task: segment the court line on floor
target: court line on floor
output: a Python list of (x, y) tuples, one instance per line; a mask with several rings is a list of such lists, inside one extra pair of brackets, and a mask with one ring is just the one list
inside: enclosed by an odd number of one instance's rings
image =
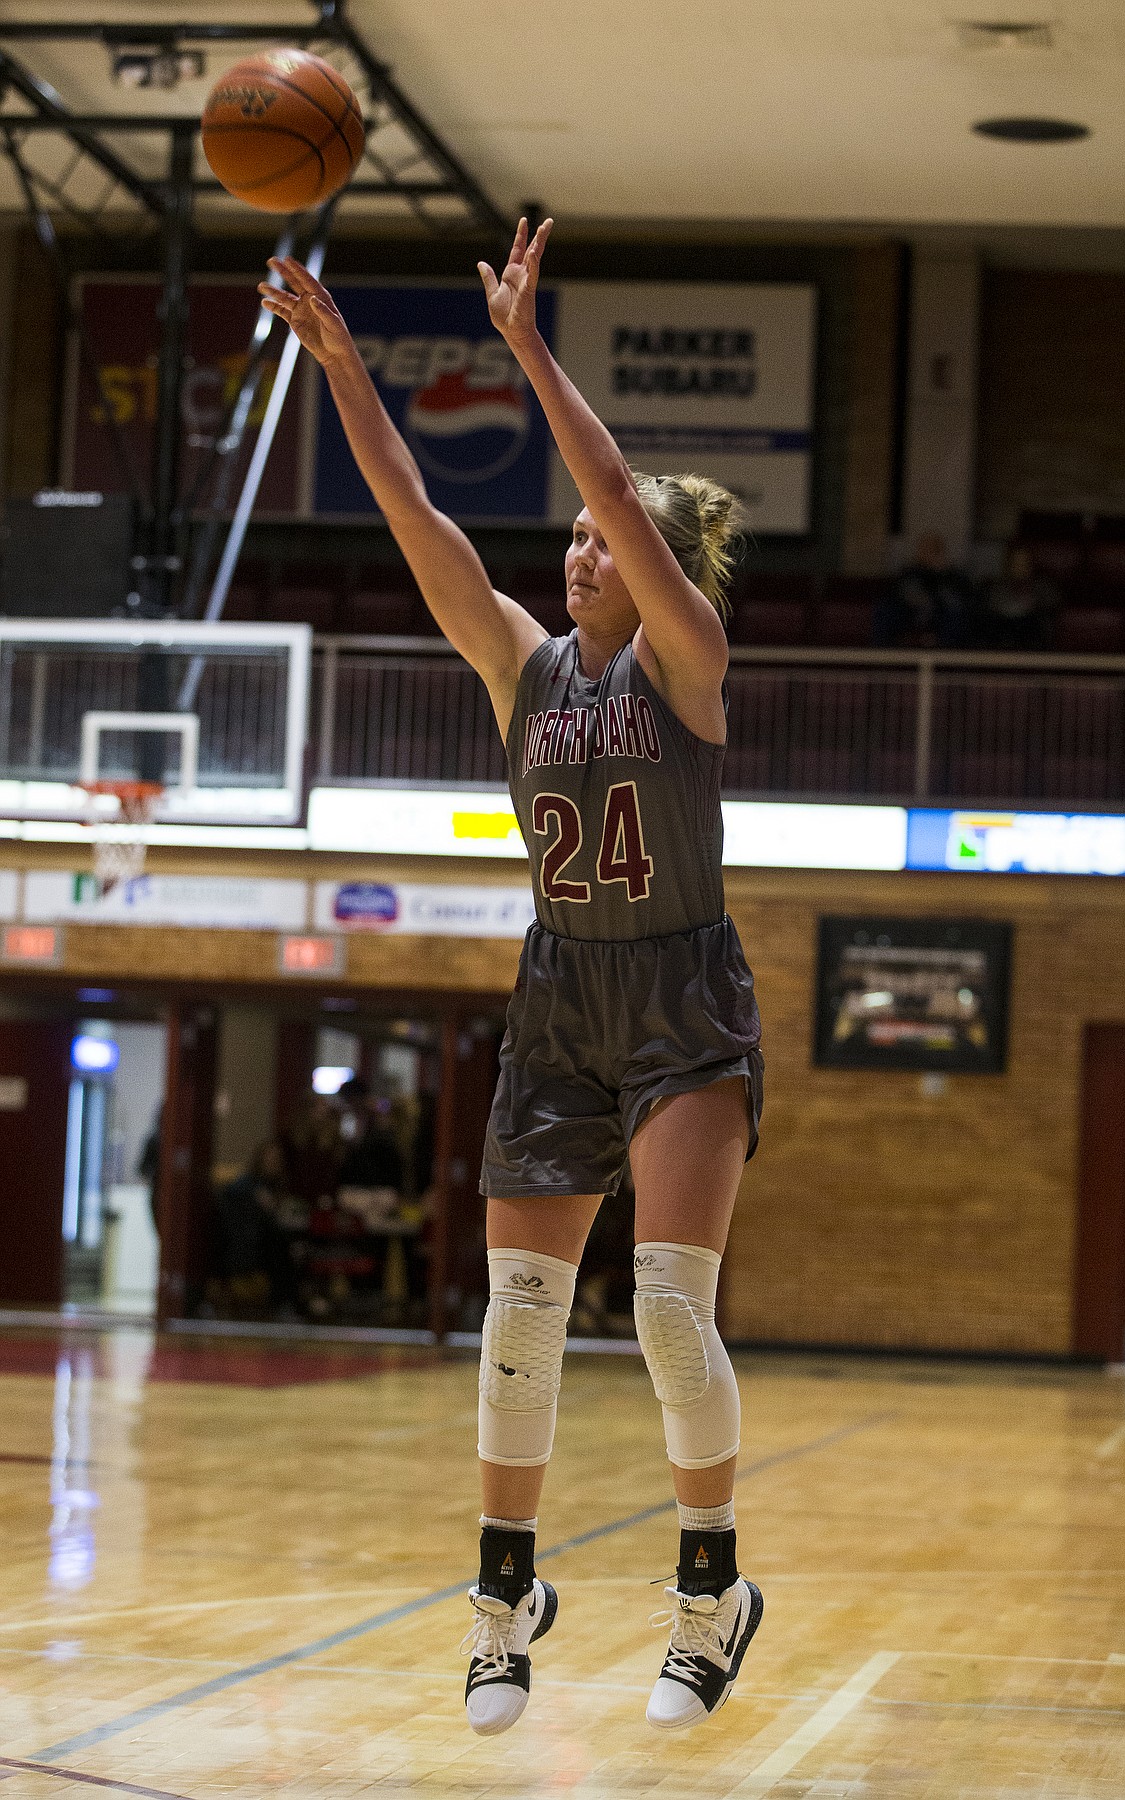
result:
[(876, 1653), (838, 1689), (749, 1775), (728, 1790), (729, 1800), (743, 1800), (767, 1794), (863, 1700), (882, 1677), (899, 1659), (899, 1652), (880, 1651)]
[[(169, 1614), (195, 1614), (246, 1606), (248, 1597), (244, 1595), (220, 1600), (171, 1602), (147, 1606), (134, 1606), (0, 1623), (0, 1633), (9, 1633), (31, 1629), (80, 1629), (91, 1623), (134, 1616), (146, 1618)], [(289, 1594), (256, 1596), (255, 1603), (262, 1606), (308, 1602), (313, 1603), (364, 1598), (387, 1592), (387, 1585), (373, 1582), (361, 1587), (339, 1590), (311, 1590)], [(411, 1591), (407, 1584), (402, 1584), (404, 1591)]]
[(1095, 1454), (1099, 1459), (1106, 1459), (1113, 1455), (1116, 1450), (1125, 1444), (1125, 1421), (1119, 1427), (1096, 1447)]
[(0, 1769), (7, 1771), (0, 1779), (7, 1779), (19, 1772), (27, 1772), (71, 1780), (76, 1782), (140, 1796), (147, 1800), (186, 1800), (186, 1797), (163, 1790), (138, 1785), (112, 1778), (97, 1776), (37, 1761), (22, 1761), (0, 1757)]
[[(447, 1600), (465, 1596), (467, 1580), (462, 1580), (391, 1608), (313, 1642), (236, 1669), (35, 1752), (35, 1759), (45, 1762), (80, 1751), (256, 1677), (308, 1659), (388, 1625), (394, 1624)], [(884, 1410), (746, 1465), (735, 1478), (740, 1482), (772, 1468), (831, 1447), (887, 1421), (896, 1415)], [(677, 1502), (674, 1497), (536, 1552), (538, 1563), (675, 1511)]]

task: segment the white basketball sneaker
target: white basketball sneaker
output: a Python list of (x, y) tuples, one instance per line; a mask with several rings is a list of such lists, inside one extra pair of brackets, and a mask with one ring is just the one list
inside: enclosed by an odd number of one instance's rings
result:
[(532, 1676), (528, 1647), (550, 1629), (558, 1609), (557, 1593), (551, 1584), (536, 1578), (531, 1590), (513, 1606), (474, 1587), (468, 1592), (476, 1617), (460, 1648), (470, 1659), (465, 1695), (468, 1723), (480, 1735), (496, 1735), (510, 1728), (521, 1716), (527, 1704)]
[(740, 1577), (720, 1595), (684, 1593), (673, 1585), (664, 1589), (673, 1606), (652, 1615), (653, 1626), (672, 1627), (669, 1648), (645, 1712), (648, 1722), (662, 1731), (691, 1727), (719, 1709), (728, 1697), (747, 1648), (761, 1620), (764, 1602), (758, 1587)]

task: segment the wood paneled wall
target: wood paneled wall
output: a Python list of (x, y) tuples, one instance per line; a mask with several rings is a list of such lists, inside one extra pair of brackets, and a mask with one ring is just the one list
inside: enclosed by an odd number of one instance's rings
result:
[[(765, 1027), (767, 1097), (761, 1149), (746, 1173), (727, 1259), (726, 1316), (731, 1335), (754, 1340), (1066, 1354), (1071, 1343), (1071, 1290), (1079, 1136), (1082, 1035), (1087, 1021), (1125, 1021), (1125, 884), (1097, 879), (728, 871), (728, 902), (756, 972)], [(860, 911), (995, 917), (1015, 925), (1008, 1070), (1002, 1076), (951, 1076), (943, 1094), (926, 1096), (919, 1076), (817, 1069), (810, 1063), (817, 918), (823, 913)], [(66, 941), (66, 969), (98, 981), (134, 978), (268, 983), (276, 980), (276, 941), (270, 933), (184, 931), (70, 925)], [(514, 980), (519, 944), (507, 941), (350, 936), (347, 981), (360, 987), (505, 993)], [(190, 867), (282, 874), (355, 875), (345, 859), (241, 858), (224, 862), (195, 856)], [(364, 873), (384, 879), (464, 880), (457, 863), (390, 861)], [(474, 867), (473, 881), (512, 881), (511, 864)], [(158, 863), (169, 868), (185, 859), (165, 852)]]
[(840, 550), (840, 568), (846, 574), (868, 576), (884, 574), (891, 521), (895, 431), (897, 336), (903, 258), (900, 246), (889, 243), (858, 248), (853, 259), (851, 377), (843, 527)]
[(1125, 510), (1125, 336), (1121, 329), (1125, 276), (1116, 272), (989, 270), (982, 292), (982, 331), (979, 392), (978, 484), (978, 532), (985, 537), (1007, 537), (1015, 531), (1021, 509), (1118, 514)]

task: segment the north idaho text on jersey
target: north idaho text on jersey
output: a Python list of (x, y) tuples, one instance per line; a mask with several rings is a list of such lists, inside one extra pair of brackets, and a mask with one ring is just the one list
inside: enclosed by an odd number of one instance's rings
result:
[(591, 708), (551, 709), (530, 714), (525, 725), (523, 773), (548, 764), (582, 764), (608, 756), (660, 762), (661, 746), (655, 715), (647, 698), (627, 693), (609, 697)]

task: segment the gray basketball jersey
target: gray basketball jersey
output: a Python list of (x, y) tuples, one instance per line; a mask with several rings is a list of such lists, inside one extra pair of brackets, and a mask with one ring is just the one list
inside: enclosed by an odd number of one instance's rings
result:
[(506, 746), (511, 796), (528, 850), (539, 922), (559, 936), (592, 940), (623, 940), (662, 936), (716, 923), (724, 917), (720, 783), (725, 747), (699, 740), (675, 715), (638, 664), (631, 642), (621, 649), (598, 680), (585, 678), (578, 663), (577, 632), (540, 644), (522, 670)]

